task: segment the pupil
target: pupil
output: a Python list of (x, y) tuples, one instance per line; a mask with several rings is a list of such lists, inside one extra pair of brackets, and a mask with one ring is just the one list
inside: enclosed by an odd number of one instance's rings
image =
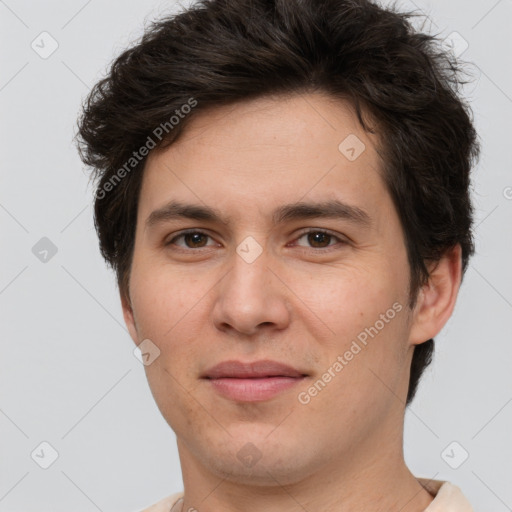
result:
[(310, 233), (309, 236), (309, 242), (313, 245), (317, 244), (315, 243), (320, 243), (322, 246), (322, 241), (323, 241), (328, 243), (328, 239), (330, 235), (324, 233), (318, 232), (314, 233)]
[(191, 243), (191, 245), (192, 243), (195, 247), (198, 243), (200, 246), (201, 238), (204, 236), (200, 233), (188, 233), (190, 234), (186, 234), (186, 239), (187, 237), (188, 241), (192, 240)]

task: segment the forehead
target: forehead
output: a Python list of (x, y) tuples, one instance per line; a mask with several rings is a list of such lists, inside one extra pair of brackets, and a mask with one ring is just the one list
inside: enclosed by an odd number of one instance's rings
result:
[(347, 204), (370, 203), (387, 194), (381, 176), (382, 162), (377, 152), (378, 142), (377, 136), (365, 132), (360, 125), (354, 110), (349, 103), (316, 93), (278, 97), (265, 97), (198, 112), (186, 127), (178, 141), (163, 150), (150, 153), (145, 167), (140, 204), (140, 215), (145, 218), (154, 210), (177, 198), (218, 207), (234, 207), (264, 215), (282, 205), (306, 200), (342, 200)]
[[(279, 149), (293, 149), (294, 153), (306, 152), (314, 148), (315, 152), (336, 149), (340, 151), (337, 144), (352, 134), (350, 140), (356, 144), (357, 154), (344, 153), (349, 160), (356, 157), (364, 148), (357, 142), (370, 142), (373, 147), (379, 142), (377, 136), (364, 131), (360, 124), (354, 107), (346, 100), (335, 98), (324, 93), (317, 93), (266, 96), (217, 107), (212, 107), (194, 114), (194, 118), (187, 125), (178, 142), (173, 146), (178, 150), (201, 146), (215, 146), (219, 150), (232, 151), (236, 154), (261, 148), (261, 156), (275, 156), (279, 154)], [(159, 155), (158, 150), (150, 156)]]

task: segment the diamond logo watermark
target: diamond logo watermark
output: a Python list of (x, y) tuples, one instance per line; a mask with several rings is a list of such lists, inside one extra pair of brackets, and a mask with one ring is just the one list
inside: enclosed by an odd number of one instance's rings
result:
[(33, 40), (31, 44), (31, 48), (43, 59), (47, 59), (58, 49), (59, 45), (53, 36), (47, 32), (43, 31)]
[(452, 52), (456, 58), (460, 57), (469, 47), (468, 41), (458, 32), (454, 31), (447, 36), (443, 41), (443, 45), (445, 49)]
[(261, 459), (262, 455), (261, 451), (252, 443), (248, 441), (237, 453), (237, 457), (240, 461), (244, 465), (251, 468)]
[(154, 362), (160, 355), (160, 350), (157, 345), (153, 343), (150, 339), (145, 339), (135, 348), (133, 352), (135, 357), (145, 366), (148, 366)]
[(49, 442), (43, 441), (33, 450), (31, 454), (31, 458), (43, 469), (48, 469), (57, 459), (59, 455), (57, 451)]
[(350, 161), (354, 161), (365, 151), (366, 147), (359, 137), (354, 134), (350, 134), (339, 144), (338, 148), (341, 153)]
[(251, 263), (255, 261), (259, 257), (263, 251), (263, 249), (259, 243), (251, 236), (248, 236), (238, 245), (236, 251), (247, 263)]
[(58, 251), (57, 247), (48, 237), (42, 237), (32, 248), (32, 252), (42, 263), (46, 263), (52, 259)]
[(441, 456), (444, 461), (453, 469), (457, 469), (469, 458), (469, 454), (465, 448), (461, 444), (456, 441), (453, 441), (442, 451)]

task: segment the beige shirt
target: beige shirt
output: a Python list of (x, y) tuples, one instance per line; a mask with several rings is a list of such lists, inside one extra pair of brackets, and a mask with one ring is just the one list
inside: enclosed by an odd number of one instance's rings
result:
[[(431, 480), (418, 478), (419, 481), (435, 498), (425, 510), (424, 512), (473, 512), (473, 508), (462, 493), (459, 487), (448, 482), (437, 480)], [(159, 501), (140, 512), (181, 512), (183, 491), (169, 496)]]

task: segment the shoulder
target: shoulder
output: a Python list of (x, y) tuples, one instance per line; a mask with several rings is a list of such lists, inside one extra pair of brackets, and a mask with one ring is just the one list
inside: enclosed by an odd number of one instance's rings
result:
[(455, 512), (474, 512), (471, 505), (464, 495), (459, 487), (447, 481), (433, 480), (418, 478), (418, 480), (434, 497), (434, 499), (424, 512), (442, 512), (448, 510)]
[[(472, 507), (458, 486), (446, 481), (423, 479), (425, 478), (417, 478), (420, 483), (434, 496), (434, 499), (424, 512), (440, 512), (448, 510), (455, 512), (474, 512)], [(139, 512), (174, 512), (170, 509), (183, 497), (184, 492), (179, 492), (166, 497)]]
[(179, 492), (171, 495), (164, 498), (144, 509), (139, 512), (171, 512), (172, 507), (174, 506), (181, 497), (183, 497), (183, 492)]

